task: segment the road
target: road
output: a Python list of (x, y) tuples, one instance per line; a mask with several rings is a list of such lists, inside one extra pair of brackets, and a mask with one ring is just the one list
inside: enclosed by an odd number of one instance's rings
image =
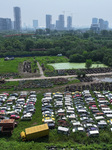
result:
[[(4, 81), (17, 81), (28, 80), (32, 80), (43, 79), (47, 79), (60, 78), (64, 78), (77, 77), (77, 75), (73, 75), (61, 76), (45, 77), (45, 76), (41, 74), (41, 76), (39, 77), (26, 78), (12, 79), (7, 79)], [(86, 76), (101, 76), (112, 75), (112, 72), (108, 72), (110, 73), (105, 73), (91, 74), (86, 74)]]

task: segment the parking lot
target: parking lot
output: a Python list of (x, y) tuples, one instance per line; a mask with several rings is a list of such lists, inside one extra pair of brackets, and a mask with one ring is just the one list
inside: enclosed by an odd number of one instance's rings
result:
[(44, 96), (41, 101), (42, 101), (42, 109), (41, 109), (43, 117), (42, 121), (45, 123), (47, 122), (50, 129), (54, 129), (53, 128), (57, 129), (57, 133), (59, 133), (64, 134), (69, 136), (69, 135), (77, 132), (80, 133), (84, 132), (86, 136), (92, 137), (99, 136), (101, 130), (105, 130), (105, 129), (111, 132), (112, 130), (112, 111), (111, 107), (112, 99), (112, 94), (108, 91), (104, 91), (100, 92), (98, 91), (94, 91), (90, 92), (89, 90), (84, 90), (81, 92), (77, 91), (73, 92), (66, 92), (62, 93), (58, 92), (54, 93), (45, 93)]
[[(35, 104), (37, 100), (37, 96), (35, 91), (30, 91), (29, 93), (24, 91), (24, 92), (15, 93), (7, 94), (9, 93), (4, 93), (0, 94), (0, 120), (1, 134), (12, 135), (13, 133), (14, 128), (21, 122), (19, 121), (31, 121), (34, 114), (36, 110), (35, 105)], [(10, 125), (11, 123), (12, 125), (12, 126)]]
[[(72, 139), (75, 141), (76, 140), (75, 135), (84, 136), (87, 137), (99, 137), (102, 132), (111, 134), (112, 128), (112, 111), (111, 106), (112, 100), (112, 96), (111, 92), (107, 91), (94, 91), (84, 90), (81, 92), (77, 91), (71, 92), (68, 91), (64, 92), (44, 93), (43, 96), (42, 96), (38, 98), (38, 93), (37, 95), (35, 91), (30, 91), (28, 92), (24, 91), (15, 93), (13, 92), (9, 94), (8, 93), (4, 93), (0, 94), (0, 124), (1, 130), (1, 134), (4, 138), (8, 135), (10, 135), (9, 139), (18, 140), (19, 140), (20, 132), (26, 128), (29, 127), (45, 123), (47, 123), (50, 129), (49, 142), (52, 142), (56, 140), (52, 138), (52, 134), (53, 134), (57, 137), (63, 141), (65, 137)], [(3, 126), (4, 120), (8, 120), (7, 125)], [(9, 125), (9, 119), (11, 124), (11, 126), (9, 126)], [(60, 136), (64, 136), (63, 140)], [(46, 137), (43, 141), (43, 142), (46, 141)], [(15, 137), (16, 134), (16, 139)]]

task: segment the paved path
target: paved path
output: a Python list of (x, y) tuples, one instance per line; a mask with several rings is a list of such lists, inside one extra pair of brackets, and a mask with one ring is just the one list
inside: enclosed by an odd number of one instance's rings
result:
[[(16, 81), (29, 80), (43, 79), (47, 79), (60, 78), (64, 78), (77, 77), (77, 75), (73, 75), (61, 76), (47, 77), (46, 77), (43, 75), (39, 77), (26, 78), (12, 79), (7, 79), (4, 81)], [(112, 72), (107, 72), (109, 73), (105, 73), (91, 74), (86, 74), (86, 76), (101, 76), (112, 75)]]

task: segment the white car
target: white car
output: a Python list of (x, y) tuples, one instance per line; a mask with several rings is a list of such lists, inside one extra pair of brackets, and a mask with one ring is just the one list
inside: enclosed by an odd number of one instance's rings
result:
[(28, 121), (32, 120), (32, 115), (28, 114), (24, 115), (21, 117), (21, 120), (24, 120), (22, 121), (27, 120), (27, 121), (30, 120)]

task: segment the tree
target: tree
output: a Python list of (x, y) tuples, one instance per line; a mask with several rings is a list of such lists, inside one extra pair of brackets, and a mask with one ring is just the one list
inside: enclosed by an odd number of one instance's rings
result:
[(78, 70), (76, 72), (78, 78), (80, 78), (82, 73), (80, 72), (82, 71)]
[(83, 55), (78, 54), (74, 54), (70, 56), (70, 62), (84, 62), (84, 58)]
[(46, 34), (50, 34), (50, 29), (48, 28), (46, 28)]
[(92, 65), (92, 60), (91, 59), (87, 59), (86, 62), (85, 66), (88, 70)]
[(88, 34), (87, 32), (83, 34), (84, 39), (85, 38), (89, 38), (89, 32)]
[(30, 39), (28, 39), (27, 38), (25, 48), (27, 52), (28, 50), (29, 52), (30, 48), (33, 48), (34, 44), (34, 41)]

